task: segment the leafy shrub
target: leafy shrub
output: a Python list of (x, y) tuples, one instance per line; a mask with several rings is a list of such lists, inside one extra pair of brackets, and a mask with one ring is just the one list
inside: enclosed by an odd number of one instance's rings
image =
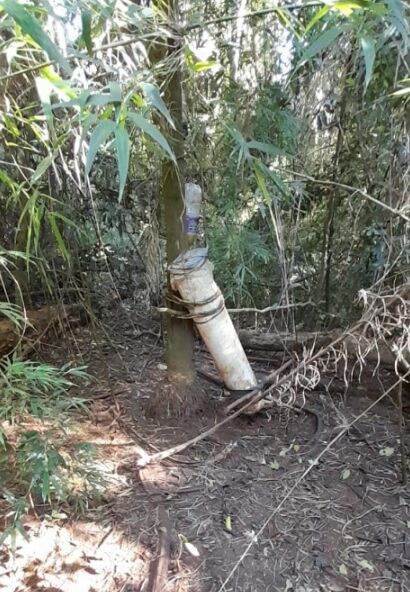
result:
[(74, 368), (66, 365), (59, 369), (47, 364), (15, 359), (6, 359), (0, 363), (0, 391), (2, 395), (2, 400), (0, 408), (0, 421), (7, 421), (14, 424), (26, 413), (38, 419), (62, 418), (67, 411), (74, 408), (78, 408), (84, 406), (84, 399), (68, 397), (68, 390), (75, 385), (72, 379), (76, 378), (86, 381), (88, 377), (83, 368)]
[[(73, 511), (79, 513), (85, 512), (91, 501), (97, 498), (104, 488), (104, 481), (96, 468), (93, 447), (87, 443), (71, 443), (67, 428), (73, 423), (72, 411), (85, 408), (85, 399), (72, 395), (72, 389), (79, 380), (85, 385), (90, 379), (84, 368), (74, 368), (67, 365), (57, 368), (50, 365), (26, 360), (7, 359), (0, 362), (0, 474), (0, 497), (5, 505), (6, 526), (0, 537), (0, 543), (9, 537), (13, 546), (17, 533), (24, 534), (21, 518), (32, 505), (42, 505), (46, 514), (59, 515), (61, 508), (68, 507)], [(28, 425), (31, 429), (22, 429)]]

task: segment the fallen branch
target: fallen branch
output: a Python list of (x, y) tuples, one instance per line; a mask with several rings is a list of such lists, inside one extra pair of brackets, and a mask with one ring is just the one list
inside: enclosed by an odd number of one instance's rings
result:
[(25, 325), (22, 335), (15, 323), (7, 319), (0, 320), (0, 357), (10, 354), (16, 347), (20, 345), (25, 356), (29, 353), (46, 333), (48, 332), (50, 328), (58, 323), (65, 324), (69, 322), (76, 315), (81, 315), (84, 311), (84, 307), (80, 304), (73, 304), (65, 306), (45, 306), (39, 309), (25, 311)]
[(354, 358), (361, 356), (368, 362), (390, 366), (394, 365), (396, 361), (396, 357), (389, 347), (383, 342), (376, 343), (362, 335), (355, 335), (351, 332), (344, 332), (341, 330), (336, 330), (329, 332), (318, 333), (310, 332), (303, 332), (296, 334), (262, 333), (246, 330), (240, 330), (238, 334), (241, 342), (245, 348), (278, 352), (287, 351), (301, 353), (304, 349), (316, 351), (320, 348), (328, 346), (335, 340), (343, 336), (343, 342), (347, 355)]
[(147, 592), (163, 592), (166, 588), (168, 577), (168, 568), (170, 557), (170, 531), (168, 515), (164, 507), (161, 504), (158, 509), (159, 520), (158, 533), (158, 545), (156, 557), (151, 563), (148, 583)]

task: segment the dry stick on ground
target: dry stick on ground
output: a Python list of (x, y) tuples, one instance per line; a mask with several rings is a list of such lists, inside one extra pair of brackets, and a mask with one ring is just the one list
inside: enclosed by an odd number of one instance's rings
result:
[(181, 444), (159, 452), (144, 458), (139, 459), (138, 466), (145, 466), (149, 463), (163, 460), (183, 451), (188, 448), (207, 438), (215, 432), (221, 427), (240, 415), (247, 409), (265, 397), (271, 392), (286, 382), (292, 377), (303, 369), (306, 365), (311, 363), (318, 359), (327, 351), (340, 343), (350, 332), (354, 332), (362, 323), (360, 320), (351, 330), (343, 333), (329, 345), (321, 349), (314, 355), (298, 364), (295, 369), (281, 378), (264, 391), (264, 386), (272, 382), (276, 377), (293, 363), (292, 358), (280, 368), (269, 374), (260, 386), (236, 401), (227, 408), (227, 411), (240, 404), (246, 401), (246, 403), (233, 413), (209, 429), (195, 437)]
[(345, 425), (341, 426), (341, 430), (323, 449), (311, 462), (310, 464), (271, 513), (269, 515), (255, 535), (247, 546), (242, 554), (218, 590), (218, 592), (222, 592), (226, 590), (226, 586), (238, 569), (242, 562), (248, 554), (254, 543), (262, 534), (267, 526), (306, 477), (310, 473), (320, 460), (333, 446), (344, 435), (362, 418), (373, 408), (380, 402), (392, 391), (401, 384), (402, 381), (410, 374), (410, 370), (380, 396), (361, 413), (350, 422)]
[(151, 564), (148, 584), (147, 588), (147, 592), (162, 592), (165, 590), (168, 579), (168, 568), (170, 557), (170, 526), (167, 513), (164, 507), (161, 504), (158, 509), (159, 520), (158, 533), (158, 545), (157, 554), (154, 560)]
[(403, 400), (402, 396), (403, 390), (403, 380), (400, 380), (398, 391), (398, 406), (399, 434), (400, 438), (401, 460), (402, 483), (405, 487), (407, 484), (407, 459), (405, 441), (405, 422), (403, 412)]

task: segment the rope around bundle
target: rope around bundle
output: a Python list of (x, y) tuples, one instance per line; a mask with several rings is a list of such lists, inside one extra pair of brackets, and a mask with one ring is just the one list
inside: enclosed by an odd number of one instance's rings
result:
[(192, 307), (198, 307), (207, 305), (217, 301), (219, 303), (214, 307), (206, 311), (193, 313), (183, 313), (180, 311), (170, 308), (158, 308), (159, 311), (184, 320), (190, 319), (194, 320), (196, 324), (204, 324), (216, 318), (223, 310), (225, 306), (225, 302), (221, 292), (219, 289), (210, 297), (201, 301), (191, 301), (185, 300), (178, 296), (177, 296), (175, 292), (167, 291), (166, 296), (166, 301), (183, 306), (188, 310)]

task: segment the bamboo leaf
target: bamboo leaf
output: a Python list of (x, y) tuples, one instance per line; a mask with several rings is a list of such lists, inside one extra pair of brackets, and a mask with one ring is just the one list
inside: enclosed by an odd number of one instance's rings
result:
[[(9, 319), (13, 323), (19, 327), (23, 326), (25, 320), (20, 307), (14, 304), (7, 302), (0, 302), (0, 315), (2, 315)], [(1, 435), (1, 429), (0, 431), (0, 437)]]
[(99, 148), (105, 143), (109, 136), (115, 132), (116, 126), (115, 122), (111, 120), (104, 120), (95, 128), (91, 136), (88, 150), (85, 170), (87, 175), (89, 175), (91, 169), (96, 155)]
[(404, 3), (400, 0), (386, 0), (391, 14), (390, 19), (393, 25), (401, 35), (403, 40), (408, 48), (410, 42), (409, 37), (410, 31), (410, 27), (406, 12), (404, 7)]
[(254, 149), (272, 156), (286, 156), (286, 153), (284, 151), (272, 144), (265, 143), (252, 140), (252, 141), (247, 142), (247, 147), (250, 149)]
[(208, 60), (206, 61), (198, 61), (194, 63), (193, 63), (191, 67), (194, 72), (199, 73), (212, 68), (219, 64), (216, 60)]
[(36, 183), (43, 175), (46, 172), (53, 161), (53, 155), (49, 155), (40, 161), (31, 177), (31, 183)]
[(321, 7), (315, 14), (309, 22), (305, 30), (306, 33), (310, 31), (315, 25), (318, 22), (328, 13), (331, 7), (328, 5)]
[(70, 260), (70, 254), (67, 248), (58, 226), (53, 212), (48, 212), (47, 217), (53, 236), (59, 249), (61, 254), (67, 262)]
[(319, 53), (323, 51), (329, 47), (341, 34), (343, 32), (343, 28), (336, 26), (328, 29), (313, 41), (305, 50), (302, 55), (299, 65), (300, 65), (312, 58)]
[(270, 205), (271, 197), (265, 181), (263, 173), (260, 166), (259, 162), (255, 160), (253, 164), (253, 169), (257, 183), (259, 189), (266, 203)]
[(365, 62), (365, 67), (366, 71), (365, 76), (365, 91), (370, 83), (372, 77), (375, 59), (376, 56), (375, 43), (373, 39), (367, 36), (361, 36), (360, 40)]
[(129, 136), (126, 130), (119, 125), (115, 131), (115, 145), (117, 156), (118, 167), (119, 173), (119, 195), (118, 199), (121, 200), (123, 193), (127, 177), (129, 164), (129, 155), (130, 147)]
[(121, 85), (117, 82), (113, 81), (115, 82), (110, 82), (109, 85), (110, 94), (112, 102), (121, 102), (122, 96)]
[(349, 16), (355, 10), (368, 8), (372, 2), (369, 2), (369, 0), (342, 0), (334, 3), (330, 8), (334, 8), (340, 12), (345, 16)]
[(85, 11), (81, 13), (82, 31), (81, 37), (87, 49), (89, 55), (91, 56), (93, 51), (93, 46), (91, 32), (91, 15), (89, 11)]
[(121, 87), (117, 82), (111, 82), (109, 85), (109, 92), (100, 93), (96, 93), (88, 96), (86, 100), (86, 104), (97, 106), (101, 106), (112, 103), (120, 103), (122, 98)]
[(151, 105), (160, 112), (167, 121), (172, 128), (175, 129), (175, 126), (170, 113), (159, 92), (158, 88), (154, 85), (150, 83), (142, 83), (142, 88), (148, 102)]
[(176, 162), (175, 156), (167, 140), (161, 132), (153, 125), (146, 119), (142, 115), (135, 113), (127, 113), (127, 119), (142, 131), (153, 139), (168, 155), (172, 161)]
[(50, 59), (59, 63), (66, 71), (70, 72), (70, 68), (67, 61), (60, 52), (58, 48), (43, 29), (37, 20), (16, 0), (4, 0), (2, 4), (5, 12), (9, 14), (21, 28), (23, 33), (31, 37), (47, 54)]

